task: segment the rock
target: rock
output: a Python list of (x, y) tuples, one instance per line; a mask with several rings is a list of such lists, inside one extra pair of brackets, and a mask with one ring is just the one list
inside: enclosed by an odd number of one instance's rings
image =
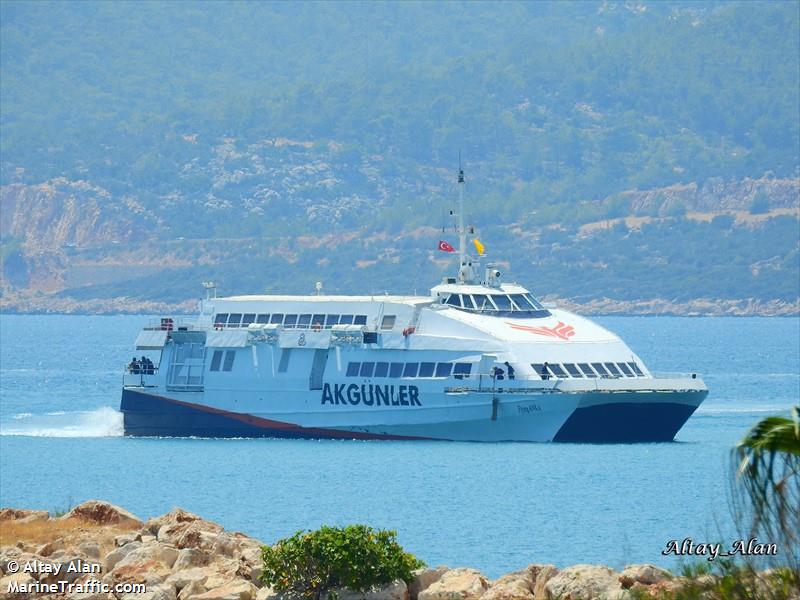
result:
[(255, 586), (249, 582), (237, 581), (233, 581), (198, 595), (194, 596), (194, 600), (255, 600), (257, 590)]
[[(198, 567), (174, 572), (167, 578), (166, 582), (174, 586), (178, 592), (194, 582), (205, 584), (208, 578), (208, 574), (202, 569)], [(203, 591), (205, 591), (205, 585), (203, 585)]]
[(546, 583), (558, 573), (558, 569), (553, 565), (537, 565), (529, 565), (528, 570), (530, 570), (534, 581), (533, 592), (535, 600), (547, 600)]
[(64, 520), (71, 519), (78, 519), (83, 521), (100, 525), (122, 525), (141, 526), (142, 522), (135, 516), (126, 510), (107, 502), (91, 500), (77, 506), (60, 518)]
[(56, 583), (62, 581), (74, 582), (88, 574), (95, 563), (90, 563), (86, 561), (81, 557), (73, 555), (66, 555), (57, 558), (51, 557), (50, 563), (54, 565), (60, 565), (58, 573), (43, 574), (39, 578), (40, 581), (46, 583)]
[(533, 600), (534, 596), (535, 575), (528, 569), (524, 569), (503, 576), (494, 582), (482, 597), (482, 600)]
[(382, 587), (375, 587), (365, 592), (358, 591), (347, 589), (339, 589), (335, 591), (339, 600), (408, 600), (408, 588), (405, 582), (401, 580), (397, 580)]
[(440, 578), (418, 594), (418, 600), (475, 600), (481, 597), (489, 587), (488, 580), (478, 571), (474, 569), (460, 568), (446, 571)]
[(628, 589), (632, 587), (634, 583), (639, 583), (645, 585), (652, 585), (672, 578), (672, 574), (668, 571), (664, 569), (651, 564), (642, 564), (640, 565), (632, 565), (626, 566), (619, 578), (619, 582), (624, 589)]
[(149, 520), (144, 524), (144, 528), (152, 535), (157, 535), (160, 529), (166, 525), (175, 525), (193, 523), (204, 525), (207, 530), (215, 529), (217, 532), (222, 531), (222, 527), (210, 521), (205, 520), (194, 514), (179, 508), (175, 508), (170, 512), (155, 518)]
[(78, 552), (87, 557), (98, 561), (100, 560), (102, 551), (100, 545), (96, 542), (90, 541), (81, 542), (77, 547)]
[(27, 573), (17, 572), (0, 578), (0, 600), (20, 600), (34, 597), (29, 591), (21, 592), (12, 591), (12, 586), (16, 589), (25, 589), (36, 582), (31, 575)]
[(120, 547), (124, 546), (129, 543), (136, 541), (142, 541), (142, 535), (138, 533), (130, 533), (126, 534), (119, 535), (114, 538), (114, 543), (115, 547)]
[(82, 591), (75, 591), (65, 597), (69, 600), (108, 600), (109, 596), (107, 593), (104, 593), (98, 589), (92, 588), (90, 590)]
[(571, 600), (616, 600), (630, 597), (629, 593), (621, 588), (619, 581), (619, 574), (608, 567), (593, 565), (576, 565), (562, 570), (548, 581), (545, 586), (548, 599)]
[(121, 560), (111, 572), (107, 573), (102, 580), (112, 586), (122, 582), (133, 583), (145, 583), (149, 587), (162, 583), (170, 574), (169, 570), (162, 562), (155, 560), (141, 560), (129, 562), (123, 565)]
[(211, 551), (212, 555), (220, 555), (230, 557), (236, 556), (240, 549), (240, 539), (235, 535), (225, 532), (221, 532), (217, 534), (212, 546)]
[(172, 567), (174, 571), (186, 569), (194, 567), (200, 567), (208, 565), (211, 561), (210, 555), (204, 551), (194, 548), (185, 548), (180, 550), (177, 558)]
[(176, 600), (176, 594), (175, 589), (171, 586), (163, 584), (149, 585), (145, 593), (132, 593), (126, 594), (120, 597), (120, 600)]
[(432, 584), (440, 579), (443, 574), (450, 569), (445, 566), (439, 566), (434, 568), (422, 568), (414, 571), (414, 579), (408, 584), (408, 588), (410, 600), (417, 600), (420, 592), (426, 589)]
[(114, 568), (116, 564), (129, 554), (143, 545), (139, 542), (134, 541), (126, 544), (107, 554), (104, 560), (104, 572), (109, 572)]
[(0, 511), (0, 521), (14, 521), (22, 523), (49, 519), (49, 512), (42, 510), (14, 509), (15, 508), (2, 508)]
[(177, 596), (178, 600), (188, 600), (193, 599), (202, 594), (206, 592), (207, 590), (204, 584), (198, 581), (193, 581), (187, 585), (179, 592)]
[(46, 557), (50, 557), (55, 552), (59, 550), (63, 550), (65, 546), (63, 539), (58, 538), (47, 543), (41, 546), (36, 550), (36, 554)]

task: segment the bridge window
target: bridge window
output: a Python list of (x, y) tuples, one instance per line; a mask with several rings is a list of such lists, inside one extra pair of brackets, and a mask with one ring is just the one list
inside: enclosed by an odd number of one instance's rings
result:
[(474, 309), (474, 305), (473, 301), (472, 296), (465, 294), (463, 296), (462, 294), (462, 299), (463, 307), (470, 310)]
[(564, 367), (570, 375), (574, 378), (582, 378), (583, 375), (578, 369), (574, 363), (564, 363)]
[(360, 376), (365, 377), (373, 377), (374, 363), (372, 362), (362, 362), (360, 370)]
[(453, 364), (448, 362), (446, 363), (441, 362), (436, 365), (435, 377), (440, 378), (446, 378), (450, 376)]
[(578, 365), (581, 370), (587, 378), (596, 378), (597, 374), (593, 371), (588, 363), (579, 363)]
[(511, 310), (511, 302), (507, 295), (492, 295), (492, 299), (499, 310), (507, 310), (505, 311)]
[(308, 328), (311, 321), (311, 314), (300, 314), (298, 321), (297, 328)]
[(461, 298), (459, 294), (451, 294), (445, 302), (445, 304), (460, 307), (462, 306), (461, 302)]
[(339, 324), (341, 324), (352, 325), (354, 316), (352, 315), (342, 315), (339, 320)]
[(599, 375), (603, 378), (609, 378), (610, 374), (608, 372), (604, 367), (602, 363), (591, 363), (592, 366)]
[(625, 363), (617, 363), (618, 368), (619, 368), (624, 375), (628, 377), (635, 377), (635, 375)]
[(385, 362), (377, 362), (375, 368), (374, 377), (386, 377), (388, 372), (389, 363)]
[(432, 377), (434, 373), (435, 367), (435, 363), (431, 362), (421, 362), (419, 372), (419, 377)]
[(419, 366), (419, 363), (414, 362), (410, 363), (406, 363), (403, 372), (403, 378), (412, 378), (417, 377), (418, 370)]
[(537, 310), (545, 310), (543, 305), (537, 300), (529, 294), (524, 295), (530, 304)]
[(211, 363), (210, 367), (210, 371), (219, 371), (221, 361), (223, 355), (223, 351), (219, 350), (215, 350), (213, 354)]
[(367, 321), (367, 316), (365, 315), (356, 315), (353, 322), (354, 325), (366, 325)]
[(476, 309), (480, 311), (486, 309), (491, 309), (493, 308), (489, 302), (488, 304), (487, 295), (477, 294), (472, 296), (472, 299)]
[(283, 321), (284, 314), (272, 314), (270, 322), (272, 324), (278, 324), (280, 325)]
[(227, 324), (228, 314), (226, 313), (222, 313), (216, 315), (214, 323), (215, 327), (223, 327)]
[(389, 330), (393, 329), (396, 321), (396, 315), (386, 315), (382, 317), (381, 328), (383, 330)]
[(325, 325), (326, 328), (330, 328), (334, 325), (338, 324), (339, 320), (339, 315), (327, 315)]
[(550, 371), (555, 377), (562, 378), (568, 378), (566, 373), (559, 364), (549, 364), (548, 366)]
[(235, 350), (229, 350), (225, 352), (225, 356), (223, 366), (223, 371), (227, 372), (231, 371), (233, 366), (236, 352)]
[(296, 327), (298, 315), (294, 314), (286, 314), (284, 321), (284, 328), (292, 328)]
[(514, 305), (514, 310), (531, 310), (531, 305), (527, 301), (523, 294), (511, 294), (510, 298)]
[(239, 326), (241, 320), (242, 314), (240, 313), (233, 313), (229, 315), (227, 326), (232, 327), (234, 328)]
[(360, 367), (360, 362), (349, 362), (348, 365), (346, 375), (349, 377), (353, 377), (358, 376)]
[(269, 321), (270, 314), (258, 314), (257, 317), (257, 323), (262, 324), (267, 324)]
[(469, 377), (471, 371), (472, 363), (456, 363), (453, 370), (453, 374), (456, 379), (463, 379)]
[(255, 320), (256, 315), (253, 313), (247, 313), (249, 314), (244, 314), (242, 320), (241, 325), (242, 327), (246, 327), (254, 322)]
[(637, 376), (644, 376), (644, 374), (641, 370), (636, 362), (629, 362), (628, 364), (629, 366)]
[(399, 363), (393, 362), (390, 366), (390, 372), (389, 376), (393, 378), (398, 378), (402, 376), (404, 365), (403, 363)]
[(608, 362), (607, 362), (603, 364), (611, 374), (615, 377), (620, 377), (621, 375), (614, 363)]

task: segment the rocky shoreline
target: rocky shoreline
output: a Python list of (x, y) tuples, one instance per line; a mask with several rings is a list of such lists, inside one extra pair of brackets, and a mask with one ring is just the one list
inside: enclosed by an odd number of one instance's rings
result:
[[(261, 550), (262, 542), (240, 533), (226, 531), (224, 527), (178, 508), (145, 522), (123, 509), (105, 502), (87, 501), (59, 517), (51, 517), (46, 511), (0, 508), (0, 600), (12, 600), (35, 597), (52, 600), (286, 600), (259, 581), (262, 571)], [(670, 597), (690, 582), (654, 565), (632, 565), (619, 572), (605, 566), (577, 565), (562, 569), (549, 565), (535, 564), (492, 581), (476, 569), (439, 567), (419, 569), (410, 584), (400, 581), (368, 592), (338, 591), (338, 600), (557, 600), (625, 599)], [(135, 585), (144, 585), (146, 592), (132, 591)], [(109, 590), (99, 589), (103, 583)]]

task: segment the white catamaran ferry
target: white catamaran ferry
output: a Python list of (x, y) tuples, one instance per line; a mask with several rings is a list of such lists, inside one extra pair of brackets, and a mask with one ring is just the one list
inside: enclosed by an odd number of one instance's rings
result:
[(463, 216), (463, 174), (460, 170), (458, 223), (460, 267), (456, 277), (447, 277), (426, 296), (336, 296), (318, 295), (208, 297), (200, 303), (199, 315), (190, 321), (167, 317), (145, 327), (136, 339), (136, 348), (149, 354), (131, 362), (124, 375), (121, 405), (126, 436), (264, 437), (414, 440), (604, 442), (670, 442), (709, 392), (697, 375), (659, 377), (616, 335), (587, 319), (563, 310), (543, 306), (524, 286), (502, 283), (500, 271), (491, 266), (481, 271), (479, 257), (468, 254)]

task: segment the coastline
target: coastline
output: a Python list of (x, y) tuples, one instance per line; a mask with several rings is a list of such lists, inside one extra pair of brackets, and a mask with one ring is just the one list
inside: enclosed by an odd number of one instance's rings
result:
[[(183, 600), (287, 600), (287, 596), (271, 589), (260, 580), (263, 572), (261, 553), (263, 542), (237, 532), (227, 531), (220, 525), (178, 508), (144, 522), (123, 508), (101, 501), (86, 501), (60, 516), (50, 516), (47, 511), (5, 508), (0, 510), (0, 599), (28, 598), (33, 591), (41, 598), (60, 599), (140, 598)], [(415, 571), (412, 581), (398, 580), (366, 592), (338, 589), (338, 600), (540, 600), (596, 598), (603, 599), (668, 598), (701, 585), (714, 585), (716, 575), (681, 576), (651, 564), (627, 565), (621, 572), (602, 565), (574, 565), (560, 569), (550, 564), (535, 564), (492, 580), (474, 568), (426, 567)], [(775, 592), (780, 586), (772, 574), (750, 571), (755, 586)], [(129, 593), (131, 586), (138, 586), (134, 594)], [(113, 591), (99, 591), (103, 585)], [(698, 598), (713, 597), (701, 593)]]

